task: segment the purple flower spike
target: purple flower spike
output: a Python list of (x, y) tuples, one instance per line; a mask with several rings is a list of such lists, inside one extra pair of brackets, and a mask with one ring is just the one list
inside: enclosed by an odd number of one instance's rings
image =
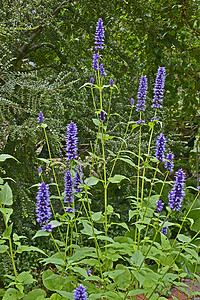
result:
[(137, 96), (138, 100), (138, 104), (135, 106), (137, 106), (136, 110), (137, 112), (140, 111), (145, 111), (146, 103), (147, 86), (147, 77), (145, 76), (141, 76), (140, 84), (138, 94)]
[(38, 120), (39, 125), (40, 124), (44, 122), (44, 119), (42, 111), (40, 111), (39, 113)]
[(95, 49), (102, 49), (105, 47), (103, 46), (104, 40), (104, 29), (103, 22), (101, 18), (100, 17), (97, 23), (96, 29), (95, 40)]
[(98, 54), (93, 54), (93, 69), (96, 71), (98, 71), (98, 60), (100, 57), (100, 55)]
[(94, 82), (94, 78), (92, 76), (90, 79), (90, 83), (93, 84)]
[(136, 122), (138, 125), (144, 124), (142, 123), (145, 123), (145, 121), (141, 119)]
[(164, 88), (165, 84), (166, 71), (165, 67), (159, 67), (158, 70), (157, 74), (154, 88), (154, 92), (153, 103), (151, 107), (154, 108), (162, 108), (162, 105), (161, 105), (163, 101)]
[(65, 184), (64, 199), (64, 203), (73, 203), (73, 185), (71, 173), (70, 171), (67, 171), (65, 175)]
[(48, 224), (49, 221), (51, 217), (50, 201), (49, 198), (50, 197), (49, 193), (49, 189), (48, 185), (45, 184), (45, 182), (42, 182), (39, 187), (36, 199), (37, 200), (36, 207), (36, 221), (40, 224), (42, 229), (46, 231), (50, 231), (52, 230), (52, 226)]
[(74, 209), (70, 207), (68, 207), (67, 209), (66, 207), (66, 212), (70, 213), (74, 213)]
[(99, 115), (100, 120), (105, 121), (105, 115), (104, 111), (101, 111)]
[(71, 122), (67, 127), (67, 143), (66, 141), (67, 160), (69, 161), (73, 159), (77, 158), (77, 140), (78, 142), (77, 135), (77, 127), (75, 123), (73, 122)]
[(52, 231), (53, 227), (51, 224), (44, 224), (46, 225), (42, 226), (42, 230), (50, 232)]
[(160, 200), (159, 199), (156, 203), (157, 207), (156, 208), (158, 213), (161, 213), (162, 209), (163, 209), (164, 203)]
[(82, 172), (81, 167), (78, 167), (76, 171), (76, 173), (74, 177), (74, 189), (76, 193), (78, 193), (82, 191), (81, 187), (80, 189), (79, 186), (81, 183), (82, 185)]
[(179, 211), (181, 206), (182, 206), (181, 204), (183, 200), (183, 198), (185, 194), (184, 190), (183, 192), (185, 178), (185, 174), (182, 169), (180, 169), (176, 172), (176, 176), (174, 185), (170, 193), (169, 194), (168, 199), (169, 197), (169, 207), (174, 211)]
[(74, 291), (74, 300), (87, 300), (87, 296), (86, 287), (82, 286), (84, 285), (79, 285), (79, 287), (75, 290)]
[(164, 163), (165, 163), (165, 168), (168, 170), (166, 171), (172, 172), (174, 167), (173, 158), (174, 158), (174, 154), (173, 153), (169, 153), (168, 155), (167, 153), (166, 160)]
[(161, 229), (161, 233), (165, 235), (167, 235), (167, 231), (168, 227), (164, 227)]
[(38, 169), (38, 174), (41, 175), (42, 171), (41, 165)]
[(106, 76), (106, 74), (104, 70), (103, 63), (101, 63), (99, 67), (100, 72), (100, 76)]
[(113, 83), (113, 79), (110, 79), (110, 87), (113, 87), (114, 81)]
[(130, 100), (130, 103), (133, 107), (134, 105), (134, 99), (132, 97)]
[(161, 133), (157, 140), (156, 144), (157, 144), (156, 152), (155, 155), (157, 159), (161, 162), (163, 162), (164, 158), (164, 152), (166, 151), (165, 148), (165, 144), (166, 140), (163, 133)]

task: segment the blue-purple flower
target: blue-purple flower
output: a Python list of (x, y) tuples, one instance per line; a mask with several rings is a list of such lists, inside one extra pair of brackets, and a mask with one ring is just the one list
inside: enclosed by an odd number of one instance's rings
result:
[(78, 142), (77, 135), (77, 127), (75, 123), (73, 122), (71, 122), (67, 127), (67, 138), (66, 142), (67, 160), (69, 161), (73, 159), (77, 158), (77, 140)]
[(174, 154), (170, 152), (170, 153), (167, 154), (166, 159), (164, 163), (165, 163), (165, 168), (168, 170), (166, 171), (172, 172), (174, 167), (173, 158), (174, 158)]
[(134, 105), (134, 99), (132, 97), (130, 100), (130, 103), (133, 107)]
[(44, 119), (42, 111), (40, 111), (39, 113), (38, 120), (39, 125), (40, 124), (44, 122)]
[(87, 300), (87, 296), (86, 287), (82, 285), (78, 285), (80, 286), (75, 290), (74, 291), (74, 300)]
[(146, 103), (147, 87), (147, 77), (145, 76), (141, 76), (140, 85), (139, 84), (139, 89), (137, 97), (138, 98), (138, 102), (136, 106), (136, 111), (145, 111)]
[(41, 175), (42, 171), (42, 169), (40, 165), (38, 169), (38, 174)]
[(151, 122), (158, 121), (160, 120), (156, 117), (153, 117), (151, 120)]
[(105, 121), (105, 114), (103, 110), (102, 110), (99, 115), (100, 120)]
[(145, 123), (145, 121), (141, 119), (136, 122), (139, 126), (140, 125)]
[(97, 53), (98, 54), (93, 54), (93, 69), (96, 71), (98, 71), (98, 60), (100, 57), (101, 56)]
[(154, 94), (152, 108), (162, 108), (163, 96), (164, 92), (165, 80), (165, 74), (166, 72), (165, 67), (159, 67), (158, 70), (155, 83), (154, 90)]
[(113, 86), (114, 83), (112, 77), (110, 80), (110, 87), (114, 87)]
[(102, 62), (99, 66), (100, 76), (106, 76), (106, 74), (104, 70), (103, 64)]
[(163, 208), (164, 204), (162, 201), (163, 200), (158, 200), (156, 203), (156, 208), (158, 213), (162, 213), (161, 212)]
[(67, 209), (66, 207), (66, 212), (70, 213), (74, 213), (74, 209), (70, 207), (68, 207)]
[(82, 172), (81, 167), (78, 167), (75, 174), (74, 179), (74, 189), (76, 193), (78, 193), (82, 191), (82, 190), (79, 186), (81, 183), (82, 185)]
[(91, 270), (87, 270), (87, 275), (90, 276), (92, 275), (92, 271)]
[(183, 191), (185, 179), (185, 174), (182, 169), (179, 169), (176, 173), (175, 182), (173, 187), (170, 193), (169, 194), (168, 199), (169, 197), (169, 206), (172, 210), (177, 211), (179, 211), (181, 206), (182, 206), (181, 204), (183, 200), (183, 198), (185, 194), (184, 189)]
[(64, 203), (73, 203), (73, 185), (71, 173), (70, 171), (67, 171), (65, 175), (65, 184), (64, 199)]
[(161, 233), (164, 233), (162, 234), (167, 235), (167, 231), (168, 227), (164, 227), (161, 229)]
[(165, 147), (166, 140), (163, 133), (161, 133), (157, 140), (156, 145), (157, 143), (157, 146), (155, 154), (156, 158), (161, 162), (163, 162), (164, 158)]
[(94, 82), (94, 78), (92, 76), (90, 79), (90, 83), (93, 84)]
[(36, 221), (40, 224), (42, 229), (46, 231), (50, 231), (52, 230), (52, 226), (48, 224), (49, 221), (51, 217), (50, 201), (49, 198), (50, 197), (49, 190), (49, 186), (44, 183), (46, 182), (42, 182), (39, 187), (36, 199), (37, 200), (36, 207)]
[(100, 17), (97, 23), (96, 29), (95, 40), (95, 49), (102, 49), (105, 47), (103, 46), (104, 40), (104, 29), (103, 22), (101, 18)]

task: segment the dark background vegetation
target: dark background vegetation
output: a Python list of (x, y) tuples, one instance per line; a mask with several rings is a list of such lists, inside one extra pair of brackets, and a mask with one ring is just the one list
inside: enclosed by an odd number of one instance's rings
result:
[[(162, 122), (162, 129), (159, 124), (154, 140), (161, 130), (165, 133), (168, 141), (168, 148), (175, 153), (176, 168), (182, 167), (187, 173), (188, 184), (197, 185), (199, 169), (199, 141), (200, 131), (199, 127), (200, 113), (199, 103), (200, 75), (199, 57), (200, 47), (200, 13), (198, 1), (186, 0), (141, 1), (123, 0), (96, 0), (63, 1), (59, 0), (42, 1), (36, 0), (0, 0), (0, 139), (0, 152), (11, 154), (21, 162), (9, 161), (1, 165), (2, 176), (14, 178), (15, 182), (10, 182), (13, 191), (15, 202), (14, 220), (18, 231), (32, 237), (36, 229), (35, 222), (35, 196), (38, 188), (29, 188), (39, 181), (37, 170), (40, 164), (37, 158), (49, 158), (42, 130), (38, 125), (38, 116), (40, 109), (43, 113), (48, 127), (47, 132), (51, 143), (52, 156), (64, 160), (66, 127), (71, 121), (76, 122), (79, 130), (79, 156), (84, 160), (90, 150), (90, 141), (95, 141), (96, 131), (91, 118), (95, 117), (90, 90), (79, 88), (93, 76), (92, 63), (92, 49), (98, 17), (102, 17), (105, 26), (105, 45), (102, 58), (107, 75), (104, 82), (108, 84), (111, 77), (120, 90), (113, 93), (112, 111), (121, 114), (110, 119), (109, 131), (116, 135), (122, 136), (125, 126), (122, 122), (127, 122), (130, 109), (130, 97), (136, 100), (140, 75), (148, 75), (148, 108), (144, 116), (147, 123), (153, 116), (151, 105), (155, 76), (159, 66), (165, 66), (167, 71), (163, 111), (159, 113), (159, 118)], [(117, 207), (126, 215), (128, 202), (124, 202), (124, 198), (130, 191), (124, 182), (121, 186), (117, 186), (110, 191), (110, 203)], [(128, 148), (135, 151), (138, 144), (138, 136), (129, 133), (127, 137)], [(101, 186), (93, 198), (101, 208)], [(62, 187), (64, 170), (57, 169), (60, 184)], [(44, 178), (46, 182), (51, 182), (52, 174), (47, 170)], [(145, 151), (147, 144), (147, 129), (143, 137), (143, 151)], [(123, 164), (118, 164), (116, 171), (119, 175), (125, 168)], [(110, 144), (110, 149), (117, 150), (117, 142)], [(132, 120), (138, 120), (138, 115), (134, 111)], [(130, 176), (133, 170), (126, 169)]]

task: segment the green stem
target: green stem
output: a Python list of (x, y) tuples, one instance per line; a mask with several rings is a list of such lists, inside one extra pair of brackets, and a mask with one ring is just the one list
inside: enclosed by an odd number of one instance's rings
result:
[[(11, 237), (9, 235), (9, 243), (10, 253), (9, 255), (11, 259), (14, 273), (14, 274), (17, 279), (18, 274), (17, 273), (14, 257), (12, 243)], [(7, 225), (6, 219), (4, 215), (5, 214), (2, 214), (3, 216), (4, 221), (6, 229), (8, 228), (8, 223)], [(0, 201), (0, 207), (3, 208), (2, 204), (1, 203), (1, 199)]]
[[(139, 143), (138, 158), (138, 162), (137, 179), (137, 207), (136, 211), (137, 209), (137, 213), (136, 222), (137, 222), (139, 217), (138, 212), (139, 206), (138, 208), (139, 204), (139, 200), (140, 188), (140, 166), (141, 150), (141, 126), (140, 124), (139, 137)], [(135, 227), (135, 242), (136, 244), (137, 236), (137, 227)], [(141, 110), (140, 112), (140, 121), (141, 119)], [(140, 236), (140, 233), (139, 234)]]
[[(61, 199), (61, 195), (58, 184), (54, 168), (52, 164), (53, 163), (51, 153), (50, 147), (49, 143), (48, 138), (45, 127), (42, 127), (44, 131), (46, 141), (48, 150), (49, 156), (51, 162), (51, 166), (53, 173), (54, 178), (56, 185), (58, 193), (62, 206), (64, 210), (65, 213), (65, 210), (63, 202)], [(56, 221), (56, 215), (52, 204), (50, 200), (50, 202), (51, 208), (55, 219)], [(63, 236), (59, 227), (58, 226), (58, 230), (61, 237), (63, 241), (64, 241), (64, 240)]]
[(87, 193), (86, 194), (87, 203), (89, 210), (89, 215), (85, 205), (84, 200), (85, 199), (82, 199), (82, 203), (86, 213), (88, 219), (91, 225), (94, 239), (95, 243), (96, 252), (99, 264), (99, 267), (102, 280), (103, 280), (103, 274), (101, 266), (100, 255), (102, 256), (100, 248), (98, 243), (97, 240), (94, 229), (94, 225), (93, 223), (91, 210), (89, 201)]
[[(123, 141), (122, 142), (119, 150), (113, 164), (109, 177), (111, 177), (113, 173), (116, 163), (119, 157), (121, 151), (124, 144), (124, 142), (126, 138), (126, 137), (129, 127), (131, 117), (132, 115), (133, 107), (132, 105), (129, 117), (129, 121), (128, 121), (127, 125), (123, 139)], [(109, 184), (109, 180), (107, 186), (107, 188)]]

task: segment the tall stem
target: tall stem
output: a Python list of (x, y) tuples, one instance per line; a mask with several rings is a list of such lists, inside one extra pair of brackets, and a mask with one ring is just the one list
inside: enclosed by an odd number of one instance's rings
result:
[[(138, 158), (138, 164), (137, 179), (137, 217), (136, 222), (137, 222), (139, 217), (138, 214), (139, 199), (140, 189), (140, 166), (141, 150), (141, 126), (140, 124), (139, 137), (139, 143)], [(137, 227), (135, 227), (135, 242), (136, 244), (137, 236)], [(140, 112), (140, 121), (141, 119), (141, 110)]]
[[(18, 274), (17, 273), (14, 257), (12, 243), (11, 237), (9, 235), (9, 241), (10, 255), (9, 255), (11, 259), (14, 273), (14, 274), (17, 279)], [(8, 223), (7, 225), (6, 219), (3, 213), (3, 217), (6, 229), (8, 228)], [(3, 207), (1, 203), (1, 200), (0, 202), (0, 208), (4, 208)]]

